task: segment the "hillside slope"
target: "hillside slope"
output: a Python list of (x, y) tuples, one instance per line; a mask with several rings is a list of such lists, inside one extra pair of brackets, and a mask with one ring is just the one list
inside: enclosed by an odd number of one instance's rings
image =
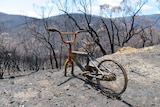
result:
[[(63, 77), (63, 70), (53, 70), (39, 71), (30, 75), (20, 76), (12, 79), (8, 79), (0, 80), (0, 92), (1, 96), (0, 105), (1, 106), (6, 107), (4, 106), (11, 107), (15, 106), (22, 107), (118, 107), (126, 107), (130, 106), (137, 107), (160, 107), (160, 78), (160, 45), (156, 45), (158, 46), (149, 47), (142, 49), (126, 48), (112, 55), (108, 55), (97, 59), (102, 60), (107, 58), (116, 60), (120, 62), (125, 68), (127, 72), (129, 80), (127, 89), (123, 95), (121, 100), (108, 98), (108, 97), (101, 94), (99, 90), (89, 84), (87, 84), (84, 78), (80, 76), (76, 77), (72, 77), (69, 73), (68, 77)], [(80, 71), (77, 67), (75, 70), (77, 75), (78, 75)]]
[(35, 18), (19, 15), (15, 15), (2, 13), (0, 11), (0, 23), (2, 27), (3, 25), (4, 29), (4, 30), (8, 30), (8, 32), (12, 29), (16, 27), (20, 27), (19, 28), (24, 25), (27, 23), (25, 22), (31, 22), (39, 19)]
[[(25, 51), (21, 46), (27, 45), (26, 46), (30, 47), (31, 42), (38, 40), (38, 43), (36, 42), (33, 43), (34, 46), (32, 46), (33, 48), (31, 52), (33, 52), (30, 54), (34, 54), (34, 49), (38, 48), (37, 47), (37, 45), (42, 43), (42, 41), (39, 43), (39, 41), (36, 36), (36, 32), (38, 32), (45, 36), (45, 37), (49, 37), (45, 30), (44, 25), (44, 20), (42, 19), (38, 19), (25, 16), (17, 15), (12, 15), (1, 13), (0, 14), (0, 35), (2, 35), (7, 34), (9, 39), (13, 40), (13, 42), (9, 42), (11, 46), (15, 46), (8, 49), (15, 48), (17, 48), (17, 53), (23, 52)], [(48, 22), (47, 26), (53, 26), (57, 28), (62, 31), (75, 31), (78, 29), (77, 28), (74, 21), (70, 19), (67, 15), (63, 14), (61, 15), (55, 16), (47, 18), (46, 19), (47, 23)], [(137, 16), (135, 21), (135, 25), (140, 24), (145, 26), (150, 25), (160, 16), (160, 14), (156, 14), (158, 15), (138, 16)], [(158, 31), (160, 27), (158, 21), (155, 26), (157, 26), (156, 30), (151, 37), (147, 34), (148, 36), (146, 37), (145, 46), (149, 46), (152, 44), (158, 44), (160, 40), (159, 41)], [(107, 53), (111, 53), (109, 38), (108, 38), (106, 30), (102, 31), (103, 32), (99, 34), (99, 37), (102, 47), (105, 48)], [(144, 38), (142, 39), (139, 35), (135, 36), (125, 44), (125, 46), (129, 46), (142, 47), (144, 42)], [(88, 24), (87, 23), (84, 15), (82, 14), (70, 14), (77, 22), (80, 27), (83, 28), (87, 28)], [(92, 25), (93, 29), (98, 32), (103, 25), (101, 19), (101, 17), (97, 16), (92, 16), (90, 25)], [(57, 37), (49, 40), (53, 40), (54, 45), (55, 51), (59, 51), (61, 44), (60, 39)], [(110, 25), (110, 21), (108, 18), (104, 18), (105, 21), (107, 25)], [(120, 37), (120, 39), (121, 43), (120, 43), (122, 46), (122, 41), (124, 41), (125, 37), (118, 36)], [(122, 25), (120, 24), (125, 25), (124, 24), (121, 23), (121, 19), (117, 22), (117, 26)], [(115, 35), (115, 44), (119, 43), (117, 42), (118, 39)], [(40, 53), (45, 53), (42, 48)], [(126, 18), (129, 22), (130, 18), (126, 16)], [(115, 46), (115, 51), (117, 50), (117, 46)], [(110, 26), (108, 26), (111, 31), (112, 31)], [(118, 33), (121, 35), (122, 31)], [(4, 37), (4, 35), (2, 39), (3, 41)], [(32, 30), (30, 29), (28, 28), (32, 28)], [(78, 38), (77, 41), (79, 41)], [(121, 28), (120, 31), (122, 30)]]

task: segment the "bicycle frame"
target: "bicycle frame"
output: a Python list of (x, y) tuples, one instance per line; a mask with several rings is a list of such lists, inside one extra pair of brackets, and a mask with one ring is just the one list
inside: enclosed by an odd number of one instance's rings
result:
[[(83, 71), (85, 71), (85, 67), (82, 66), (76, 59), (73, 54), (78, 54), (84, 56), (88, 57), (87, 58), (87, 66), (89, 66), (89, 60), (94, 66), (94, 68), (95, 66), (97, 70), (103, 74), (103, 72), (101, 72), (101, 71), (93, 61), (93, 59), (96, 59), (94, 58), (88, 53), (77, 51), (73, 51), (72, 48), (72, 44), (74, 44), (78, 33), (85, 32), (89, 32), (86, 30), (81, 30), (74, 32), (62, 32), (58, 30), (53, 28), (49, 28), (48, 30), (50, 31), (57, 32), (59, 33), (61, 38), (62, 42), (69, 45), (68, 51), (69, 49), (68, 58), (66, 60), (64, 66), (65, 64), (65, 77), (66, 75), (68, 62), (69, 63), (72, 65), (72, 72), (71, 70), (72, 75), (74, 75), (73, 70), (74, 72), (74, 61), (78, 67)], [(64, 40), (63, 35), (72, 35), (74, 36), (72, 40), (68, 41)], [(99, 63), (97, 60), (95, 60), (95, 61)]]
[[(82, 75), (87, 77), (87, 79), (92, 80), (92, 78), (96, 78), (97, 83), (99, 87), (103, 92), (103, 93), (108, 92), (106, 89), (112, 91), (113, 94), (117, 96), (118, 96), (123, 93), (126, 89), (128, 80), (126, 71), (125, 70), (121, 64), (116, 61), (108, 59), (105, 59), (99, 62), (92, 54), (92, 52), (85, 50), (88, 52), (73, 51), (72, 49), (72, 45), (75, 43), (76, 39), (78, 33), (83, 32), (90, 32), (86, 30), (82, 30), (74, 32), (62, 32), (58, 30), (53, 28), (49, 28), (48, 30), (50, 31), (57, 32), (60, 34), (61, 40), (64, 43), (68, 45), (69, 45), (68, 50), (68, 57), (65, 62), (65, 69), (64, 76), (66, 76), (68, 64), (70, 63), (71, 65), (71, 74), (74, 75), (74, 63), (76, 63), (76, 64), (83, 72), (81, 73)], [(108, 66), (106, 66), (105, 62), (106, 62), (108, 61), (114, 64), (119, 68), (118, 70), (118, 75), (117, 74), (116, 76), (117, 72), (115, 73), (113, 72), (114, 70), (111, 71)], [(84, 66), (76, 59), (75, 55), (79, 55), (87, 57), (86, 64), (86, 66)], [(108, 85), (105, 83), (109, 81), (115, 81), (115, 86), (116, 84), (120, 89), (121, 90), (116, 90), (116, 87), (111, 87), (107, 87), (111, 85)], [(70, 40), (65, 40), (62, 35), (73, 35), (73, 38)], [(123, 80), (122, 78), (122, 81), (119, 81), (120, 80), (116, 78), (119, 77), (121, 76), (125, 79)], [(121, 85), (117, 85), (117, 82), (117, 81), (121, 83), (122, 82), (122, 88)], [(86, 42), (90, 45), (91, 42)], [(123, 74), (121, 75), (119, 75), (119, 74)], [(89, 64), (91, 63), (92, 65)], [(121, 80), (121, 78), (119, 79)], [(124, 85), (123, 83), (124, 81)], [(115, 88), (115, 90), (113, 89)]]

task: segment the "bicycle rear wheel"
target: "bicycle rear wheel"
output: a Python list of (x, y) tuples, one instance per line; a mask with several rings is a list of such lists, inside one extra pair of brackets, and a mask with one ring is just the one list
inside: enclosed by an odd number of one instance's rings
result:
[[(126, 90), (128, 81), (127, 74), (125, 70), (121, 64), (116, 61), (108, 59), (106, 60), (101, 61), (98, 65), (98, 67), (101, 71), (103, 74), (107, 76), (109, 74), (113, 75), (110, 77), (115, 77), (111, 80), (107, 80), (97, 79), (97, 81), (98, 85), (102, 92), (106, 94), (110, 94), (114, 96), (118, 96), (120, 95)], [(98, 75), (102, 74), (98, 71), (97, 74)]]

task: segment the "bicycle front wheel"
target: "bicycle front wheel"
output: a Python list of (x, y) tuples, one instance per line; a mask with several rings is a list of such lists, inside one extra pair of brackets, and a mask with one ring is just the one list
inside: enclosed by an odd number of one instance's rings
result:
[[(97, 79), (97, 84), (98, 82), (99, 87), (103, 93), (110, 94), (114, 96), (118, 96), (120, 95), (126, 90), (128, 81), (127, 74), (125, 70), (122, 65), (118, 62), (114, 60), (107, 59), (102, 61), (98, 64), (98, 67), (103, 74), (102, 75), (106, 76), (110, 76), (111, 78), (110, 80), (102, 79)], [(97, 75), (102, 74), (99, 72), (97, 72)]]

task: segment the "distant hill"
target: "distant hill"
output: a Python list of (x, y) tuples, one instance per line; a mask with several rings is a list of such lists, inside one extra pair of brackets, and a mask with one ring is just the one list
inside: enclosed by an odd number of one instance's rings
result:
[[(41, 19), (30, 17), (19, 15), (14, 15), (2, 13), (0, 11), (0, 24), (3, 24), (6, 30), (7, 29), (11, 29), (17, 27), (19, 27), (25, 24), (27, 23), (25, 22), (30, 22), (37, 21), (37, 20), (41, 22), (43, 20)], [(68, 20), (68, 25), (70, 24), (74, 24), (72, 23), (74, 22), (70, 23), (71, 21), (70, 19), (70, 22), (67, 16), (67, 15), (56, 15), (58, 16), (53, 16), (46, 19), (52, 21), (50, 22), (58, 26), (59, 27), (61, 28), (59, 29), (65, 30), (65, 28), (63, 28), (64, 24), (66, 24), (66, 22), (64, 21)], [(147, 15), (141, 16), (136, 16), (138, 17), (136, 21), (138, 22), (136, 23), (141, 23), (142, 20), (148, 20), (150, 23), (142, 23), (145, 24), (149, 24), (153, 22), (154, 21), (159, 17), (160, 17), (160, 14), (155, 14), (151, 15)], [(75, 19), (79, 21), (76, 21), (81, 24), (82, 22), (82, 24), (87, 23), (82, 19), (84, 19), (84, 15), (80, 14), (71, 14), (71, 16), (75, 18)], [(92, 16), (91, 22), (94, 23), (92, 24), (97, 26), (94, 26), (96, 30), (99, 26), (100, 28), (99, 23), (101, 23), (100, 18), (99, 16)], [(160, 28), (160, 23), (156, 23), (155, 27)]]
[[(26, 38), (30, 39), (34, 37), (28, 29), (26, 29), (26, 23), (32, 23), (32, 24), (36, 23), (39, 30), (43, 32), (44, 31), (43, 26), (43, 19), (39, 19), (25, 16), (19, 15), (13, 15), (2, 13), (0, 13), (0, 25), (4, 25), (5, 29), (4, 33), (5, 32), (9, 33), (15, 40), (17, 35), (18, 38), (18, 35), (23, 36)], [(47, 27), (48, 26), (53, 26), (61, 30), (62, 31), (75, 31), (79, 28), (75, 27), (75, 24), (67, 15), (63, 14), (61, 15), (54, 16), (47, 18), (46, 19), (46, 20), (48, 23)], [(154, 21), (160, 17), (160, 14), (155, 14), (151, 15), (137, 16), (135, 23), (139, 25), (141, 24), (145, 26), (147, 25), (151, 25)], [(87, 23), (83, 14), (70, 14), (77, 22), (81, 28), (87, 28)], [(102, 25), (101, 19), (100, 16), (91, 16), (91, 26), (96, 30), (98, 30)], [(109, 41), (107, 37), (106, 38), (106, 33), (102, 35), (105, 36), (105, 39), (101, 39), (102, 44), (106, 46), (105, 47), (107, 50), (109, 47)], [(141, 37), (136, 38), (132, 39), (131, 44), (135, 44), (136, 43), (137, 47), (141, 47), (142, 45), (141, 41), (137, 40)], [(110, 24), (110, 22), (108, 18), (103, 18), (106, 22), (109, 26)], [(158, 21), (155, 26), (158, 29), (160, 29), (160, 24)], [(129, 17), (125, 17), (128, 18), (128, 23), (130, 23), (130, 19)], [(90, 16), (88, 14), (88, 20), (90, 20)], [(58, 39), (57, 37), (55, 41), (58, 43)], [(137, 43), (138, 41), (140, 45), (137, 45)], [(59, 49), (59, 47), (55, 46), (55, 47)], [(118, 21), (117, 23), (119, 23)]]
[[(145, 26), (153, 24), (159, 17), (160, 19), (160, 14), (152, 14), (154, 15), (149, 15), (137, 16), (136, 21), (135, 19), (135, 23), (139, 24), (143, 24)], [(68, 20), (68, 25), (73, 24), (73, 21), (72, 23), (70, 22), (69, 21), (68, 16), (63, 14), (64, 15), (59, 15), (47, 18), (49, 19), (47, 20), (51, 20), (53, 23), (54, 24), (58, 26), (59, 25), (60, 25), (60, 29), (64, 30), (64, 28), (62, 28), (64, 25), (64, 21), (66, 25), (66, 20)], [(100, 26), (101, 20), (100, 18), (102, 17), (98, 16), (91, 16), (91, 22), (94, 26), (95, 25), (94, 27), (93, 25), (93, 28), (98, 29)], [(81, 24), (82, 22), (82, 24), (86, 23), (85, 20), (86, 22), (84, 15), (82, 14), (69, 14), (79, 23), (77, 24)], [(160, 25), (159, 21), (155, 24), (155, 28), (156, 26), (159, 30), (160, 29)], [(108, 21), (108, 18), (102, 18), (107, 21)], [(130, 17), (126, 17), (128, 20), (129, 22), (130, 18)], [(88, 20), (89, 18), (90, 16), (88, 16)]]
[[(157, 20), (158, 18), (159, 20), (155, 25), (156, 27), (160, 29), (160, 14), (151, 14), (153, 15), (149, 15), (139, 16), (139, 17), (144, 20), (145, 19), (146, 20), (150, 20), (148, 21), (153, 22)], [(146, 22), (145, 24), (147, 24)]]
[(38, 19), (30, 17), (19, 15), (13, 15), (2, 13), (0, 11), (0, 24), (3, 24), (6, 30), (7, 29), (11, 29), (17, 27), (18, 27), (25, 24), (27, 22), (25, 21), (30, 22)]
[[(19, 27), (25, 24), (26, 24), (26, 22), (40, 21), (41, 23), (42, 19), (41, 19), (30, 17), (19, 15), (14, 15), (2, 13), (0, 11), (0, 24), (4, 24), (5, 28), (7, 29), (11, 29), (17, 27)], [(62, 14), (64, 15), (61, 15), (53, 16), (46, 19), (52, 21), (50, 22), (60, 27), (60, 29), (65, 30), (65, 28), (63, 28), (64, 24), (66, 24), (66, 22), (64, 21), (68, 20), (68, 24), (74, 24), (72, 23), (74, 22), (70, 23), (71, 21), (70, 19), (70, 22), (67, 16), (67, 15)], [(148, 24), (152, 23), (153, 22), (160, 17), (160, 14), (154, 14), (152, 15), (148, 15), (140, 16), (136, 16), (138, 17), (136, 21), (138, 22), (136, 23), (141, 23), (142, 20), (148, 20), (150, 23), (142, 23), (144, 24)], [(70, 15), (76, 19), (78, 23), (83, 23), (81, 24), (87, 23), (84, 20), (84, 15), (80, 14), (72, 14)], [(97, 25), (95, 26), (94, 26), (96, 30), (99, 27), (98, 24), (101, 23), (100, 18), (99, 16), (92, 16), (92, 21), (93, 25)], [(155, 27), (160, 28), (160, 23), (156, 23)]]

